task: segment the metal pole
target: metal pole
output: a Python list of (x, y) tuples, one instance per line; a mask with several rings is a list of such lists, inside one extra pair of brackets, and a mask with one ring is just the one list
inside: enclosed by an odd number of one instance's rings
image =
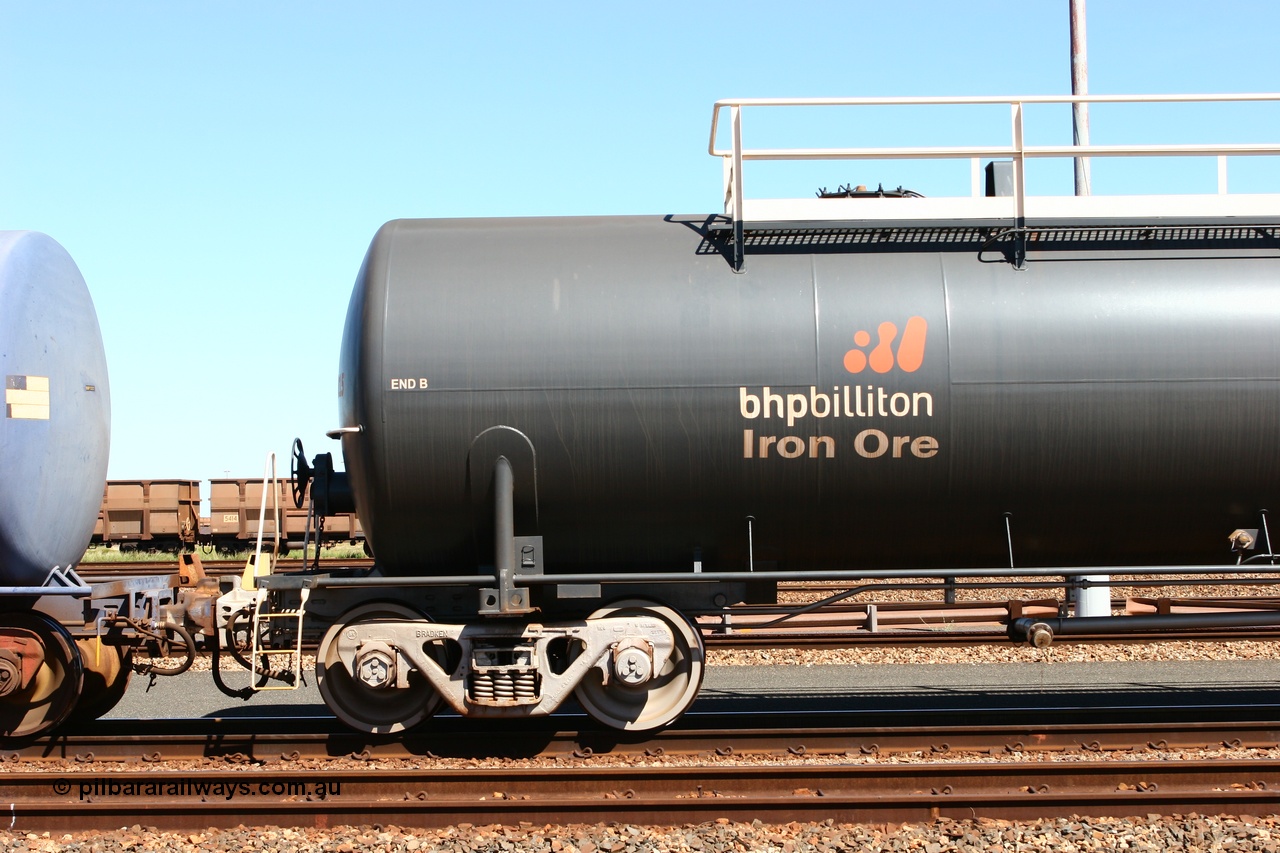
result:
[(513, 585), (516, 563), (514, 539), (514, 511), (513, 500), (514, 490), (512, 466), (505, 456), (499, 456), (495, 463), (494, 478), (495, 503), (494, 508), (495, 534), (495, 566), (499, 579), (499, 588), (507, 588)]
[(730, 109), (733, 146), (732, 157), (732, 181), (731, 185), (732, 199), (733, 253), (733, 272), (744, 273), (745, 253), (744, 241), (745, 237), (743, 220), (745, 213), (745, 208), (743, 194), (744, 190), (741, 108), (736, 106)]
[[(1088, 95), (1088, 84), (1085, 0), (1069, 0), (1072, 96)], [(1088, 103), (1075, 103), (1072, 108), (1073, 114), (1073, 145), (1089, 145)], [(1090, 196), (1090, 166), (1088, 157), (1078, 157), (1074, 159), (1075, 196)]]

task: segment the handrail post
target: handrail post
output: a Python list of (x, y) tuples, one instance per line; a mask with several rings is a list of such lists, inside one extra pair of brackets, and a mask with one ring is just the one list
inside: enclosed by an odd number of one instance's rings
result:
[[(1072, 96), (1085, 96), (1088, 92), (1087, 48), (1085, 0), (1069, 0)], [(1073, 129), (1073, 143), (1077, 146), (1088, 146), (1090, 142), (1088, 99), (1072, 101)], [(1087, 196), (1091, 194), (1090, 181), (1090, 162), (1088, 157), (1075, 157), (1074, 162), (1074, 184), (1076, 196)]]
[(1015, 205), (1014, 268), (1019, 270), (1025, 267), (1026, 246), (1025, 241), (1026, 212), (1025, 207), (1025, 157), (1023, 104), (1019, 101), (1012, 101), (1012, 129), (1014, 156), (1013, 170)]
[(732, 164), (732, 182), (731, 186), (732, 200), (733, 240), (733, 269), (737, 274), (743, 271), (745, 259), (744, 234), (743, 166), (741, 112), (741, 107), (736, 105), (731, 108), (731, 118), (733, 145)]

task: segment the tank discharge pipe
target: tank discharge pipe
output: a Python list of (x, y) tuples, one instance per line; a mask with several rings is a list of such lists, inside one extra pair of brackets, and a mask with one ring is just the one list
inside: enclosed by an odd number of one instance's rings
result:
[(1069, 636), (1140, 632), (1164, 630), (1186, 630), (1224, 628), (1280, 627), (1280, 611), (1260, 611), (1213, 614), (1154, 615), (1055, 618), (1024, 618), (1016, 620), (1010, 626), (1011, 638), (1024, 640), (1039, 648), (1049, 647), (1056, 636)]
[(495, 466), (495, 566), (498, 573), (500, 586), (507, 588), (512, 584), (515, 572), (514, 520), (514, 479), (511, 465), (507, 457), (498, 457)]
[(510, 460), (504, 456), (498, 456), (495, 461), (493, 475), (494, 509), (494, 566), (497, 583), (497, 589), (481, 589), (480, 614), (485, 615), (513, 615), (530, 613), (533, 609), (529, 603), (529, 590), (516, 585), (517, 565), (517, 546), (515, 534), (514, 507), (514, 473)]

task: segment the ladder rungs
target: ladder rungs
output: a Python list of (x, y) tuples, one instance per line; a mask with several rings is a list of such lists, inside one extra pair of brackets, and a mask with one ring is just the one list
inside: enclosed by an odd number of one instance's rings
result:
[[(261, 608), (265, 602), (265, 589), (259, 589), (254, 615), (254, 628), (251, 654), (256, 664), (259, 655), (264, 657), (286, 655), (290, 655), (289, 667), (295, 679), (294, 683), (286, 686), (258, 686), (257, 681), (251, 681), (251, 689), (255, 691), (272, 690), (289, 690), (296, 689), (301, 674), (302, 658), (302, 640), (304, 613), (310, 590), (304, 587), (301, 591), (301, 606), (297, 609), (290, 609), (264, 613)], [(294, 648), (259, 648), (258, 641), (261, 634), (260, 629), (269, 627), (269, 619), (288, 619), (297, 621), (296, 642)]]

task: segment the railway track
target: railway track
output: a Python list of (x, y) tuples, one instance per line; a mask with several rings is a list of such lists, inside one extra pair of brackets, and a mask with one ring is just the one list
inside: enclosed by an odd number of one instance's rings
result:
[(1274, 812), (1280, 805), (1280, 761), (1247, 759), (1241, 760), (1056, 762), (1052, 763), (841, 765), (515, 768), (411, 771), (325, 770), (192, 771), (132, 770), (99, 775), (9, 772), (0, 777), (0, 793), (10, 805), (10, 829), (32, 831), (107, 829), (135, 823), (166, 829), (198, 829), (242, 825), (358, 825), (374, 823), (429, 827), (472, 824), (629, 822), (656, 825), (692, 824), (723, 818), (744, 823), (754, 821), (920, 822), (942, 818), (1026, 819), (1073, 815), (1120, 816), (1159, 813), (1252, 814)]
[[(574, 823), (694, 824), (716, 820), (887, 823), (982, 817), (1012, 820), (1073, 815), (1118, 816), (1183, 813), (1226, 814), (1274, 813), (1280, 806), (1280, 760), (1247, 752), (1280, 749), (1280, 706), (1237, 705), (1092, 709), (1085, 723), (1077, 707), (977, 711), (959, 726), (953, 713), (912, 710), (894, 715), (895, 726), (867, 725), (873, 717), (855, 712), (749, 714), (694, 713), (668, 729), (645, 737), (591, 728), (580, 715), (491, 726), (446, 715), (401, 738), (380, 738), (341, 730), (326, 717), (100, 721), (5, 752), (0, 792), (10, 804), (11, 828), (22, 831), (106, 829), (129, 825), (185, 830), (243, 825), (322, 826), (382, 824), (439, 828), (461, 824)], [(1187, 756), (1199, 750), (1217, 751), (1220, 757)]]
[(680, 724), (645, 737), (628, 737), (615, 731), (559, 728), (543, 721), (519, 721), (495, 727), (446, 716), (400, 737), (379, 737), (352, 732), (328, 718), (254, 718), (174, 720), (102, 720), (0, 753), (9, 766), (67, 761), (79, 766), (214, 760), (271, 765), (350, 759), (363, 762), (415, 759), (482, 759), (486, 758), (640, 760), (677, 756), (713, 759), (747, 755), (763, 760), (790, 761), (798, 758), (921, 755), (939, 758), (960, 754), (999, 756), (1040, 753), (1120, 753), (1160, 755), (1182, 750), (1280, 749), (1280, 708), (1225, 709), (1198, 707), (1193, 721), (1184, 708), (1090, 711), (1095, 720), (1068, 723), (1080, 713), (1075, 709), (974, 713), (966, 716), (986, 722), (958, 725), (953, 714), (896, 712), (897, 726), (870, 725), (849, 713), (742, 715), (708, 713), (687, 715)]

